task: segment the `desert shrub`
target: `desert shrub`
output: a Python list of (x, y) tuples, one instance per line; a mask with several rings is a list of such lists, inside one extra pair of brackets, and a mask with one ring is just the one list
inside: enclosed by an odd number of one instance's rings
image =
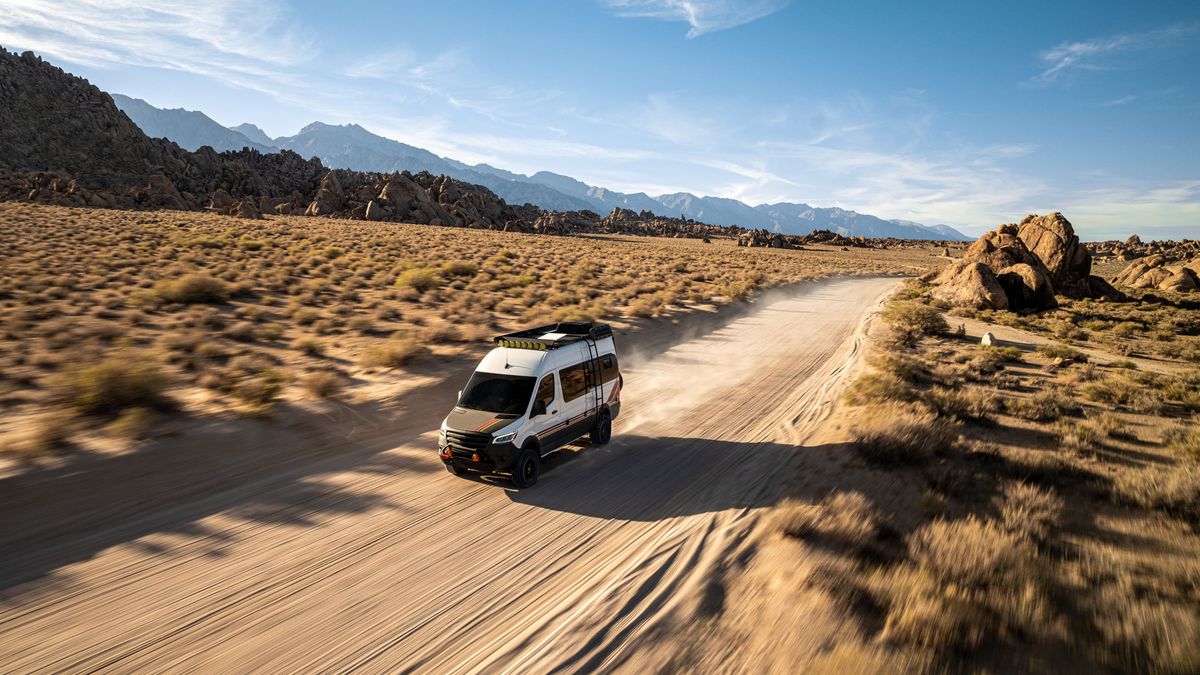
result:
[(899, 401), (910, 402), (917, 400), (918, 392), (913, 386), (899, 377), (889, 372), (877, 372), (873, 373), (865, 373), (856, 378), (847, 389), (845, 400), (852, 405), (864, 405), (872, 403), (883, 403)]
[(1000, 640), (1052, 639), (1062, 633), (1061, 623), (1050, 609), (1043, 591), (1036, 585), (1035, 554), (1030, 543), (1022, 537), (973, 516), (959, 521), (938, 520), (914, 532), (908, 539), (909, 563), (878, 572), (873, 584), (887, 609), (882, 637), (890, 642), (924, 647), (939, 652), (967, 650)]
[(1039, 422), (1054, 421), (1067, 414), (1072, 414), (1078, 412), (1080, 406), (1063, 391), (1056, 389), (1046, 389), (1026, 398), (1010, 398), (1005, 400), (1004, 405), (1006, 411), (1013, 415), (1030, 421)]
[(721, 287), (721, 294), (733, 300), (743, 300), (749, 297), (754, 291), (754, 285), (748, 282), (742, 281), (732, 281)]
[(1070, 360), (1077, 362), (1087, 362), (1087, 356), (1079, 350), (1065, 345), (1064, 344), (1044, 344), (1037, 347), (1037, 351), (1048, 358)]
[(114, 436), (132, 441), (141, 440), (147, 436), (157, 415), (154, 410), (146, 407), (138, 406), (123, 410), (114, 421), (105, 426), (106, 431)]
[(922, 400), (940, 415), (966, 421), (971, 420), (986, 422), (990, 420), (993, 413), (999, 410), (1000, 402), (997, 396), (993, 393), (976, 389), (958, 390), (941, 387), (937, 387), (923, 393)]
[(256, 411), (263, 412), (270, 408), (279, 397), (287, 380), (287, 374), (278, 369), (268, 368), (242, 376), (233, 386), (232, 391), (235, 396), (253, 407)]
[(230, 290), (227, 284), (219, 279), (203, 274), (188, 274), (178, 279), (161, 281), (154, 285), (155, 291), (165, 302), (191, 304), (224, 302), (230, 294)]
[(292, 318), (297, 324), (302, 326), (311, 325), (321, 318), (321, 314), (318, 310), (311, 308), (301, 308), (292, 313)]
[(1079, 455), (1085, 455), (1094, 454), (1100, 447), (1100, 435), (1093, 425), (1070, 420), (1062, 420), (1055, 428), (1059, 449)]
[(398, 287), (411, 289), (415, 291), (423, 293), (438, 288), (444, 283), (444, 279), (433, 270), (426, 268), (412, 268), (401, 273), (397, 278), (395, 284)]
[(904, 354), (888, 352), (882, 352), (871, 356), (868, 361), (870, 365), (882, 372), (893, 375), (907, 383), (917, 383), (929, 380), (929, 373), (927, 368), (920, 360)]
[(922, 337), (944, 334), (950, 329), (940, 310), (914, 301), (890, 301), (881, 314), (882, 318), (891, 326), (898, 341), (910, 344)]
[(974, 356), (969, 362), (972, 369), (976, 371), (989, 374), (1000, 370), (1004, 364), (1009, 362), (1018, 363), (1023, 360), (1023, 353), (1019, 348), (1008, 346), (981, 346)]
[(1108, 496), (1114, 503), (1161, 511), (1184, 518), (1200, 519), (1200, 469), (1190, 464), (1152, 465), (1138, 469), (1120, 472), (1114, 475)]
[(253, 323), (249, 321), (239, 321), (223, 331), (224, 336), (235, 341), (248, 342), (253, 342), (257, 337), (257, 326)]
[(926, 461), (954, 444), (957, 434), (957, 426), (952, 422), (933, 413), (896, 404), (870, 409), (869, 413), (861, 416), (853, 431), (854, 446), (860, 454), (870, 461), (882, 464), (917, 464)]
[(364, 367), (370, 368), (377, 367), (391, 368), (403, 366), (411, 362), (425, 352), (426, 348), (415, 340), (410, 338), (390, 339), (386, 344), (367, 348), (360, 358), (360, 364)]
[(1115, 657), (1116, 664), (1130, 672), (1192, 673), (1200, 672), (1200, 615), (1193, 607), (1151, 597), (1138, 597), (1131, 590), (1117, 586), (1109, 586), (1099, 594), (1093, 606), (1092, 619), (1094, 627), (1108, 649)]
[(324, 344), (320, 340), (313, 338), (303, 338), (296, 340), (293, 344), (294, 348), (311, 357), (319, 357), (323, 355), (325, 350)]
[(643, 318), (650, 318), (655, 317), (662, 313), (665, 303), (661, 295), (655, 294), (651, 294), (640, 297), (629, 304), (628, 311), (631, 316)]
[(127, 408), (140, 407), (160, 409), (168, 406), (165, 391), (167, 381), (157, 361), (143, 354), (130, 353), (112, 355), (93, 365), (75, 368), (53, 381), (51, 385), (59, 398), (82, 414), (116, 414)]
[(1002, 525), (1007, 531), (1027, 537), (1032, 541), (1040, 543), (1046, 541), (1050, 533), (1060, 525), (1064, 501), (1051, 491), (1024, 482), (1011, 482), (1004, 487), (1002, 497), (997, 500)]
[(326, 371), (320, 371), (308, 375), (304, 378), (303, 383), (304, 387), (312, 394), (316, 397), (326, 399), (335, 397), (340, 393), (344, 385), (343, 381), (339, 375), (335, 373)]
[(777, 514), (776, 526), (786, 535), (844, 549), (855, 554), (875, 555), (879, 553), (880, 539), (884, 528), (879, 514), (867, 498), (859, 492), (839, 492), (827, 497), (818, 504), (792, 503), (784, 505)]
[(453, 277), (472, 276), (477, 273), (478, 267), (475, 263), (467, 261), (447, 261), (441, 265), (442, 275)]
[(1182, 456), (1194, 461), (1200, 461), (1200, 429), (1193, 425), (1171, 427), (1163, 434), (1163, 443), (1166, 447)]
[(1161, 411), (1163, 403), (1162, 399), (1163, 395), (1162, 391), (1156, 388), (1142, 386), (1124, 377), (1114, 377), (1088, 383), (1080, 389), (1083, 396), (1091, 401), (1116, 407), (1124, 407), (1137, 412), (1155, 414)]
[(937, 520), (913, 532), (907, 540), (909, 559), (920, 569), (929, 571), (937, 580), (967, 588), (1011, 587), (1019, 583), (1030, 570), (1031, 553), (1026, 543), (991, 522), (969, 516), (960, 520)]

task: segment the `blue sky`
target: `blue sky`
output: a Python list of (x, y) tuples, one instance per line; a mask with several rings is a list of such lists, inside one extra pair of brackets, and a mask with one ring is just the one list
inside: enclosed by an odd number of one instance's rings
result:
[(33, 50), (106, 90), (143, 98), (156, 106), (201, 109), (224, 125), (252, 121), (274, 136), (292, 134), (309, 121), (356, 122), (375, 132), (464, 161), (483, 162), (526, 173), (546, 169), (621, 191), (690, 192), (761, 202), (799, 201), (930, 223), (948, 223), (975, 234), (1028, 213), (1062, 210), (1086, 236), (1200, 237), (1200, 2), (815, 2), (800, 0), (545, 0), (435, 3), (205, 2), (98, 0), (0, 0), (0, 46)]

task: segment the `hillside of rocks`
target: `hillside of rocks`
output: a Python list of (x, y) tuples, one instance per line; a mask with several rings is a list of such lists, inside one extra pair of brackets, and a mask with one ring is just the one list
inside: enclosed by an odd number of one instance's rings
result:
[(1187, 293), (1200, 291), (1200, 255), (1190, 260), (1172, 263), (1172, 258), (1166, 255), (1156, 254), (1134, 261), (1114, 278), (1114, 283), (1120, 286), (1138, 289), (1151, 289)]
[(1124, 261), (1131, 261), (1150, 256), (1158, 256), (1166, 263), (1192, 260), (1200, 257), (1200, 241), (1185, 239), (1181, 241), (1167, 240), (1158, 240), (1143, 242), (1136, 233), (1124, 241), (1113, 240), (1089, 243), (1088, 247), (1095, 257), (1104, 257)]
[(602, 217), (591, 211), (546, 212), (531, 204), (510, 205), (486, 187), (426, 172), (388, 174), (327, 168), (316, 158), (307, 159), (290, 150), (265, 153), (253, 148), (218, 153), (206, 145), (192, 153), (167, 140), (147, 137), (116, 105), (108, 93), (28, 52), (19, 55), (0, 49), (0, 200), (21, 200), (64, 206), (128, 209), (206, 210), (251, 219), (272, 215), (300, 215), (414, 223), (547, 234), (597, 233), (696, 238), (727, 237), (746, 247), (799, 248), (807, 244), (859, 247), (926, 246), (930, 243), (848, 237), (825, 230), (802, 236), (716, 225), (618, 208)]
[(1007, 224), (985, 234), (967, 249), (963, 257), (939, 271), (922, 278), (933, 285), (932, 294), (935, 299), (954, 306), (1015, 311), (1035, 311), (1057, 307), (1056, 297), (1120, 299), (1122, 295), (1102, 278), (1091, 274), (1092, 254), (1080, 241), (1071, 224), (1060, 212), (1043, 216), (1029, 215), (1017, 224)]

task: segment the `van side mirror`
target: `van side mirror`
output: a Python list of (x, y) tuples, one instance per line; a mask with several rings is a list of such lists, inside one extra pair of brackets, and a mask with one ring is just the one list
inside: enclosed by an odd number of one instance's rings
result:
[(535, 401), (532, 408), (531, 417), (534, 417), (547, 414), (547, 409), (546, 405), (544, 401), (539, 399)]

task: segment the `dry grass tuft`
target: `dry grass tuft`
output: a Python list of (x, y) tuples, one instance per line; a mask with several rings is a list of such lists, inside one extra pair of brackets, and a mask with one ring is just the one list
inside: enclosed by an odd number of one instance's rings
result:
[(303, 383), (305, 389), (318, 398), (327, 399), (334, 398), (341, 392), (344, 387), (344, 383), (341, 377), (336, 373), (325, 371), (321, 371), (310, 374), (304, 378)]
[(953, 446), (957, 436), (957, 425), (930, 412), (894, 404), (881, 407), (868, 418), (861, 420), (853, 432), (853, 442), (858, 452), (870, 461), (881, 464), (920, 464)]
[(967, 650), (999, 640), (1043, 640), (1062, 635), (1062, 624), (1049, 608), (1044, 592), (1035, 584), (1036, 553), (1025, 538), (972, 516), (956, 521), (938, 520), (919, 529), (908, 538), (909, 563), (877, 573), (872, 584), (888, 608), (881, 637), (895, 643), (918, 646), (940, 652), (950, 650)]
[(155, 286), (155, 291), (165, 302), (189, 304), (224, 302), (230, 294), (230, 290), (227, 284), (219, 279), (203, 274), (190, 274), (175, 280), (165, 280), (158, 282)]
[(1079, 412), (1079, 406), (1065, 391), (1057, 389), (1047, 389), (1038, 392), (1028, 398), (1018, 398), (1006, 399), (1004, 403), (1005, 410), (1015, 416), (1034, 422), (1048, 422), (1057, 420), (1065, 415)]
[(411, 338), (390, 339), (386, 344), (368, 348), (362, 355), (360, 359), (360, 365), (367, 368), (392, 368), (404, 366), (420, 356), (427, 351), (424, 345)]
[(935, 308), (915, 301), (903, 300), (895, 300), (888, 303), (880, 316), (892, 327), (894, 340), (903, 344), (914, 344), (922, 337), (946, 334), (949, 330), (949, 326), (941, 312)]
[(85, 414), (117, 414), (129, 407), (140, 407), (163, 409), (169, 406), (165, 393), (167, 381), (162, 372), (162, 365), (154, 359), (143, 354), (131, 353), (121, 353), (111, 355), (95, 365), (79, 367), (55, 379), (54, 386), (60, 398), (79, 412)]
[(880, 555), (880, 536), (888, 526), (884, 524), (879, 514), (867, 498), (859, 492), (839, 492), (825, 498), (820, 504), (791, 503), (783, 506), (777, 516), (776, 525), (785, 535), (833, 546), (860, 555)]
[(107, 432), (116, 437), (131, 441), (141, 440), (147, 437), (158, 415), (154, 410), (146, 407), (136, 406), (122, 411), (113, 422), (109, 423), (105, 428)]
[(998, 500), (998, 508), (1003, 526), (1009, 532), (1023, 536), (1036, 543), (1044, 543), (1052, 532), (1060, 526), (1064, 502), (1052, 491), (1022, 482), (1012, 482), (1004, 487), (1003, 494)]

